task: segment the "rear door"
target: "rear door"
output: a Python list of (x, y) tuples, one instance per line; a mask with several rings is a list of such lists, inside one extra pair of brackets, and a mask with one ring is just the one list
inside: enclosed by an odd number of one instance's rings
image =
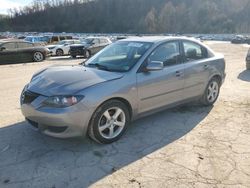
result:
[(139, 102), (139, 113), (142, 113), (165, 106), (182, 100), (183, 91), (184, 83), (184, 70), (181, 58), (180, 46), (178, 41), (170, 41), (172, 42), (167, 42), (157, 47), (151, 54), (145, 62), (152, 61), (160, 61), (164, 63), (164, 67), (163, 70), (153, 71), (149, 72), (139, 71), (137, 74), (137, 83)]
[(202, 95), (208, 82), (209, 76), (209, 71), (210, 67), (209, 66), (208, 53), (206, 49), (202, 46), (197, 43), (191, 41), (183, 40), (182, 42), (182, 46), (184, 57), (185, 77), (184, 76), (185, 81), (184, 88), (184, 99), (186, 99)]
[(16, 43), (14, 42), (9, 42), (5, 43), (0, 47), (3, 48), (0, 52), (0, 64), (12, 63), (16, 63), (20, 61), (19, 60), (18, 56), (16, 52), (17, 52), (16, 47)]

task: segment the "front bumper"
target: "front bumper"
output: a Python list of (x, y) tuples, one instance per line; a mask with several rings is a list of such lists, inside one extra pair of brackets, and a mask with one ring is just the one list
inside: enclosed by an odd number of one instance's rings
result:
[(45, 100), (45, 96), (40, 96), (29, 104), (22, 104), (21, 107), (22, 112), (28, 122), (32, 125), (33, 129), (34, 129), (44, 134), (55, 137), (60, 138), (65, 138), (81, 136), (86, 135), (88, 127), (88, 123), (92, 115), (89, 109), (82, 104), (84, 103), (81, 102), (71, 107), (65, 108), (50, 108), (41, 106), (41, 102)]

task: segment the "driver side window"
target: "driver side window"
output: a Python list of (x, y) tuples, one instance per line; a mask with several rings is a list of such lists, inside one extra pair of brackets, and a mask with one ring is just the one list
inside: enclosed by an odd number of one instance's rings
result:
[(171, 42), (168, 42), (164, 44), (161, 45), (154, 50), (149, 57), (149, 60), (152, 61), (158, 61), (163, 62), (164, 66), (168, 66), (175, 65), (180, 63), (180, 59), (181, 55), (180, 56), (179, 42), (175, 41)]

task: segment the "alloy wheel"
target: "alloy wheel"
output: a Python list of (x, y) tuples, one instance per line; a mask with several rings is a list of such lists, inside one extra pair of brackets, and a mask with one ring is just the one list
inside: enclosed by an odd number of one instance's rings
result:
[(101, 136), (107, 139), (112, 139), (118, 136), (123, 130), (125, 126), (126, 122), (126, 118), (125, 113), (122, 109), (117, 107), (113, 107), (105, 111), (101, 117), (99, 121), (98, 128), (99, 132)]

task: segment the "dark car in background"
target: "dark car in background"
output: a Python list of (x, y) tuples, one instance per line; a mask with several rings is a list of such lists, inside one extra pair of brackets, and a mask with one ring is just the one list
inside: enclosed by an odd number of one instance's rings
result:
[(88, 37), (81, 41), (81, 44), (77, 44), (73, 45), (70, 46), (70, 50), (69, 52), (72, 58), (76, 58), (78, 56), (83, 56), (88, 59), (89, 58), (93, 55), (100, 51), (101, 50), (105, 47), (112, 43), (110, 39), (106, 37)]
[(248, 36), (238, 35), (234, 37), (231, 41), (232, 44), (250, 44), (250, 38)]
[(45, 60), (46, 56), (48, 55), (49, 51), (47, 48), (40, 46), (35, 46), (35, 44), (28, 42), (16, 40), (0, 40), (0, 64), (17, 63), (33, 61), (36, 62), (40, 62), (44, 60)]
[(249, 47), (248, 53), (246, 59), (246, 69), (249, 70), (250, 70), (250, 49)]

